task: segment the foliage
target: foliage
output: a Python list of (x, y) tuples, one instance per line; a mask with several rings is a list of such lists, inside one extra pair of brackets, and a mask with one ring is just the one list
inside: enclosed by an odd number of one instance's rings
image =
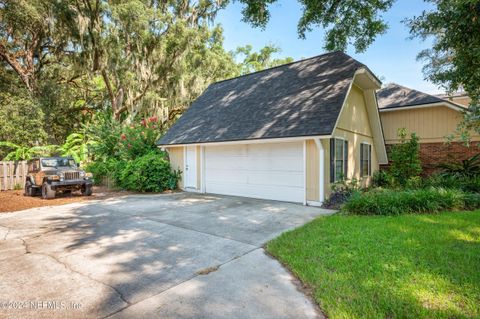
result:
[(329, 209), (340, 209), (343, 204), (355, 193), (361, 192), (361, 186), (359, 182), (355, 177), (349, 180), (342, 178), (339, 182), (331, 184), (331, 189), (332, 191), (329, 197), (323, 202), (322, 207)]
[(116, 174), (117, 170), (119, 173), (123, 167), (119, 167), (124, 163), (114, 159), (110, 159), (105, 161), (99, 160), (94, 162), (88, 163), (86, 167), (86, 171), (92, 173), (94, 177), (94, 181), (95, 185), (99, 185), (104, 183), (105, 179), (111, 179), (114, 184), (118, 182), (118, 177)]
[(457, 177), (469, 177), (480, 176), (480, 153), (475, 155), (470, 158), (457, 162), (442, 163), (437, 166), (442, 170), (443, 174), (452, 176)]
[(458, 176), (446, 174), (433, 174), (422, 181), (423, 187), (439, 187), (451, 189), (458, 189), (467, 192), (480, 192), (480, 176)]
[(419, 149), (418, 138), (416, 134), (412, 133), (409, 140), (406, 139), (406, 132), (404, 129), (400, 129), (398, 134), (401, 140), (399, 144), (393, 145), (389, 158), (392, 163), (388, 171), (388, 172), (394, 179), (395, 183), (397, 183), (401, 186), (405, 186), (410, 179), (419, 175), (422, 171), (421, 164), (419, 157)]
[(349, 213), (361, 215), (398, 215), (416, 213), (434, 213), (446, 210), (457, 210), (467, 208), (473, 208), (465, 202), (473, 196), (477, 196), (472, 194), (468, 195), (460, 190), (436, 188), (426, 188), (426, 189), (406, 190), (401, 191), (397, 190), (378, 190), (362, 193), (364, 194), (354, 194), (343, 207), (344, 211)]
[(234, 54), (236, 58), (243, 55), (243, 60), (239, 64), (240, 74), (247, 74), (258, 71), (292, 62), (293, 58), (289, 57), (280, 59), (274, 59), (272, 55), (281, 51), (278, 47), (272, 45), (268, 45), (264, 47), (258, 52), (253, 52), (251, 44), (246, 46), (237, 48)]
[(393, 217), (336, 215), (317, 218), (304, 226), (283, 234), (266, 245), (266, 250), (290, 269), (312, 292), (312, 296), (321, 307), (325, 316), (331, 319), (364, 318), (480, 318), (480, 273), (477, 268), (480, 263), (480, 237), (478, 231), (480, 224), (480, 211), (470, 212), (452, 212), (433, 215), (406, 215)]
[(165, 153), (156, 151), (152, 151), (147, 154), (127, 162), (123, 169), (117, 172), (118, 180), (117, 186), (123, 189), (144, 192), (161, 192), (170, 189), (176, 189), (179, 176), (180, 176), (178, 172), (173, 172)]
[(424, 73), (428, 79), (434, 83), (442, 86), (450, 92), (454, 92), (460, 89), (464, 89), (472, 99), (470, 110), (466, 115), (463, 125), (466, 130), (473, 129), (480, 133), (480, 74), (479, 70), (480, 52), (480, 7), (479, 1), (465, 0), (452, 1), (448, 0), (427, 0), (435, 5), (436, 10), (424, 11), (421, 15), (406, 20), (412, 36), (424, 39), (433, 38), (433, 46), (421, 52), (417, 57), (426, 62)]
[(14, 161), (21, 160), (28, 160), (34, 157), (45, 156), (51, 156), (58, 155), (58, 146), (56, 145), (35, 146), (31, 147), (26, 147), (9, 142), (0, 141), (0, 148), (5, 148), (9, 150), (7, 154), (3, 159), (7, 161), (16, 160)]
[(88, 157), (89, 147), (95, 144), (93, 141), (88, 141), (87, 136), (83, 133), (72, 133), (67, 137), (65, 142), (60, 148), (61, 156), (66, 156), (71, 157), (78, 163), (84, 163)]
[(111, 112), (97, 112), (90, 123), (85, 126), (85, 133), (92, 142), (91, 145), (91, 156), (94, 161), (104, 161), (110, 158), (119, 158), (119, 149), (120, 137), (122, 133), (122, 127), (113, 117)]
[[(350, 0), (344, 0), (340, 1), (332, 0), (298, 0), (302, 7), (302, 15), (298, 23), (298, 33), (301, 38), (305, 38), (306, 33), (312, 30), (312, 26), (318, 26), (326, 30), (326, 38), (325, 49), (331, 51), (337, 50), (346, 51), (348, 44), (353, 44), (357, 52), (363, 52), (375, 40), (376, 36), (384, 33), (387, 29), (387, 25), (379, 15), (379, 14), (389, 10), (395, 0), (368, 0), (364, 1)], [(270, 15), (268, 6), (278, 1), (276, 0), (239, 0), (246, 5), (242, 12), (244, 16), (244, 20), (258, 27), (265, 27), (268, 22)]]
[(7, 141), (16, 144), (20, 144), (26, 147), (29, 147), (46, 142), (47, 135), (43, 127), (44, 123), (44, 114), (39, 105), (27, 94), (19, 95), (15, 95), (5, 92), (0, 92), (0, 141)]
[(375, 171), (372, 176), (372, 186), (375, 187), (388, 187), (394, 184), (392, 177), (387, 171), (382, 169), (382, 170)]
[(119, 149), (119, 158), (126, 160), (132, 160), (138, 157), (146, 154), (157, 149), (155, 143), (159, 136), (158, 127), (158, 121), (157, 117), (149, 117), (124, 128), (120, 136)]

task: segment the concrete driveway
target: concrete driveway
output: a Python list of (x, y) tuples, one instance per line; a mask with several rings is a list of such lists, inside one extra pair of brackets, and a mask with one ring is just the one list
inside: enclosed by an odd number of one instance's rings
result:
[(233, 197), (180, 193), (167, 195), (135, 195), (98, 201), (32, 209), (14, 213), (0, 214), (0, 318), (197, 318), (315, 318), (319, 315), (314, 305), (297, 289), (295, 279), (276, 261), (265, 254), (262, 245), (286, 230), (297, 227), (328, 211), (294, 204)]

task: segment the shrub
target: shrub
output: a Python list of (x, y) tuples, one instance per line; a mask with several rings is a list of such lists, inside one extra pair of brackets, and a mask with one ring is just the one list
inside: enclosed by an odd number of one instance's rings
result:
[(332, 192), (328, 199), (324, 201), (322, 207), (329, 209), (340, 209), (341, 205), (345, 203), (352, 195), (354, 193), (360, 191), (360, 185), (357, 179), (353, 178), (352, 180), (343, 180), (339, 182), (335, 183), (331, 185)]
[(388, 187), (392, 185), (393, 183), (392, 178), (388, 173), (387, 171), (383, 170), (378, 170), (373, 173), (372, 178), (372, 186), (375, 187)]
[(458, 177), (473, 177), (480, 176), (480, 153), (459, 162), (451, 162), (439, 164), (438, 167), (442, 169), (442, 173), (446, 175)]
[(406, 140), (406, 133), (405, 129), (401, 129), (398, 134), (401, 139), (401, 143), (393, 146), (389, 157), (392, 163), (389, 169), (389, 173), (400, 186), (404, 187), (411, 178), (414, 177), (419, 176), (422, 170), (419, 155), (419, 147), (418, 138), (416, 134), (412, 132), (410, 140)]
[(480, 192), (480, 176), (458, 176), (447, 174), (441, 173), (443, 174), (435, 174), (430, 176), (423, 181), (423, 187), (437, 187), (453, 189), (458, 189), (467, 192)]
[(165, 153), (157, 151), (153, 151), (145, 155), (124, 163), (124, 167), (120, 168), (117, 163), (116, 179), (118, 182), (118, 186), (124, 189), (128, 190), (144, 192), (161, 192), (168, 189), (176, 189), (180, 173), (176, 171), (172, 172), (170, 164), (166, 158)]
[(452, 189), (430, 188), (424, 189), (399, 191), (391, 190), (380, 190), (370, 191), (362, 194), (358, 193), (353, 195), (344, 206), (343, 210), (350, 213), (362, 215), (395, 215), (417, 213), (432, 213), (444, 210), (473, 209), (480, 207), (480, 195), (476, 194), (465, 193), (459, 190)]
[(105, 178), (110, 178), (115, 180), (115, 172), (117, 171), (117, 167), (120, 162), (114, 159), (110, 159), (105, 161), (99, 161), (93, 162), (87, 165), (86, 170), (88, 172), (92, 172), (94, 180), (94, 184), (97, 185), (102, 184)]

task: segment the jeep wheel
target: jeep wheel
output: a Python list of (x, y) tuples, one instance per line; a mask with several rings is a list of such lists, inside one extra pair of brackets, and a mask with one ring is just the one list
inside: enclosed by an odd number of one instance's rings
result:
[(32, 187), (32, 183), (28, 180), (25, 182), (24, 191), (24, 196), (34, 196), (35, 191)]
[(82, 195), (87, 196), (91, 196), (92, 194), (92, 186), (90, 185), (86, 185), (82, 187), (81, 191)]
[(44, 182), (42, 186), (42, 198), (45, 199), (51, 199), (55, 198), (56, 192), (55, 190), (52, 190), (51, 186), (46, 182)]

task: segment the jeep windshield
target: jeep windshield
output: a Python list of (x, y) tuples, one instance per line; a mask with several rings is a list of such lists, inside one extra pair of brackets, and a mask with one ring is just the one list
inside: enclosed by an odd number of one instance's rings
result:
[(55, 168), (60, 167), (70, 167), (75, 168), (77, 167), (75, 162), (73, 159), (65, 158), (49, 158), (47, 159), (42, 159), (41, 161), (42, 167), (51, 167)]

